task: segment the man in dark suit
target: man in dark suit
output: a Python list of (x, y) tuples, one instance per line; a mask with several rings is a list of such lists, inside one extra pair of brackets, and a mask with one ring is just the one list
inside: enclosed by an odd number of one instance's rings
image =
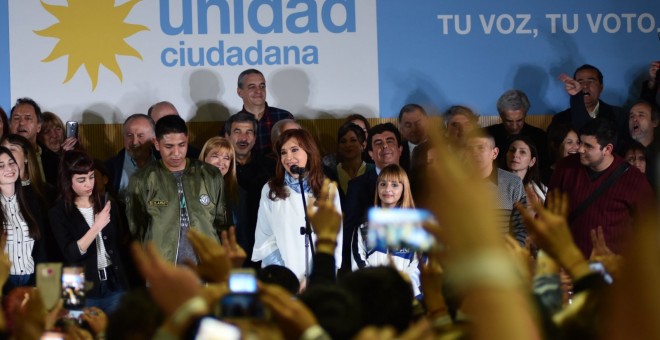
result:
[(428, 117), (426, 112), (423, 107), (417, 104), (406, 104), (401, 109), (398, 118), (399, 130), (404, 141), (402, 151), (402, 155), (399, 163), (406, 171), (411, 172), (413, 154), (416, 147), (428, 140)]
[(619, 141), (624, 142), (630, 139), (630, 135), (628, 129), (628, 117), (622, 108), (610, 105), (600, 100), (600, 96), (604, 88), (603, 81), (603, 75), (599, 69), (589, 64), (585, 64), (576, 69), (573, 78), (565, 74), (560, 75), (560, 80), (564, 83), (566, 92), (570, 95), (570, 108), (556, 114), (553, 118), (548, 130), (557, 124), (566, 123), (570, 124), (577, 132), (588, 122), (597, 117), (608, 119), (618, 127)]
[(130, 178), (136, 171), (152, 161), (156, 159), (153, 151), (153, 140), (155, 136), (155, 123), (149, 116), (142, 114), (133, 114), (126, 119), (123, 125), (123, 132), (124, 148), (115, 156), (107, 160), (105, 164), (109, 172), (111, 182), (110, 184), (120, 200), (123, 204), (125, 191)]
[(368, 134), (367, 147), (368, 152), (374, 161), (375, 168), (349, 181), (346, 197), (347, 208), (344, 212), (343, 231), (342, 273), (351, 271), (351, 242), (355, 230), (366, 221), (366, 215), (369, 208), (373, 206), (378, 174), (386, 166), (392, 164), (398, 164), (402, 153), (403, 148), (399, 131), (392, 123), (385, 123), (374, 126), (370, 129)]
[(15, 106), (11, 108), (9, 126), (10, 133), (20, 135), (26, 138), (32, 145), (39, 158), (39, 166), (44, 179), (47, 183), (56, 184), (58, 180), (59, 156), (55, 153), (37, 141), (37, 134), (41, 131), (42, 115), (42, 111), (39, 105), (33, 100), (29, 98), (19, 98), (16, 102)]

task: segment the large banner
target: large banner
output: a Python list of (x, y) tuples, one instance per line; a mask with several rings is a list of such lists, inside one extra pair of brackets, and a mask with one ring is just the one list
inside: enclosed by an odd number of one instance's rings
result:
[(121, 123), (130, 113), (145, 112), (150, 105), (161, 100), (172, 101), (186, 119), (200, 121), (224, 120), (242, 107), (235, 88), (239, 72), (254, 67), (266, 74), (269, 104), (287, 109), (300, 118), (340, 117), (355, 111), (369, 117), (395, 117), (406, 102), (417, 102), (437, 113), (456, 103), (470, 106), (483, 115), (496, 115), (495, 103), (500, 94), (510, 88), (523, 89), (531, 99), (531, 114), (550, 114), (568, 106), (568, 97), (556, 77), (586, 63), (596, 65), (605, 73), (603, 100), (620, 106), (634, 98), (652, 60), (660, 60), (660, 2), (644, 0), (587, 0), (580, 2), (527, 0), (469, 1), (405, 0), (76, 0), (11, 0), (0, 3), (0, 104), (7, 112), (18, 97), (31, 97), (66, 120), (77, 120), (87, 123)]

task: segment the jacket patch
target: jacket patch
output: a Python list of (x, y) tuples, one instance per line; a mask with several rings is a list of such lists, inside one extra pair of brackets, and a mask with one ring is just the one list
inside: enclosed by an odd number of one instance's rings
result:
[(200, 203), (204, 206), (208, 206), (210, 203), (210, 197), (206, 194), (201, 194), (199, 198)]
[(149, 201), (149, 205), (152, 206), (165, 207), (169, 206), (169, 201), (163, 200), (151, 200), (153, 201)]

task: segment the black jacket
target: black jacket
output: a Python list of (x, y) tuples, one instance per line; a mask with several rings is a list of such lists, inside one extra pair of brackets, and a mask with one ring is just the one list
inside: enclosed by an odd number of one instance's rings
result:
[[(78, 240), (83, 237), (90, 228), (79, 210), (73, 205), (68, 213), (63, 202), (59, 201), (49, 212), (49, 220), (59, 247), (69, 265), (77, 265), (85, 267), (85, 279), (94, 283), (93, 288), (87, 293), (88, 297), (97, 298), (101, 297), (99, 289), (100, 282), (97, 264), (97, 255), (96, 240), (91, 243), (85, 254), (81, 254), (77, 244)], [(112, 202), (110, 223), (102, 231), (106, 251), (112, 263), (109, 278), (116, 286), (125, 289), (127, 285), (120, 253), (119, 228), (120, 219), (116, 205)]]

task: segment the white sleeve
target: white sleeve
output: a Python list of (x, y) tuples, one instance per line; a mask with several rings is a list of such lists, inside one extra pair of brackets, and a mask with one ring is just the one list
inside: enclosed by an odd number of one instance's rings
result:
[[(343, 234), (343, 219), (342, 217), (339, 230), (337, 237), (337, 245), (335, 251), (335, 259), (337, 271), (341, 267), (342, 261)], [(341, 204), (338, 191), (335, 186), (334, 201), (334, 205), (341, 217), (342, 215)]]
[(255, 243), (251, 260), (255, 262), (262, 260), (274, 252), (278, 249), (275, 237), (273, 233), (271, 222), (273, 220), (272, 211), (272, 205), (273, 201), (268, 198), (269, 186), (267, 182), (262, 189), (257, 221), (255, 232)]

